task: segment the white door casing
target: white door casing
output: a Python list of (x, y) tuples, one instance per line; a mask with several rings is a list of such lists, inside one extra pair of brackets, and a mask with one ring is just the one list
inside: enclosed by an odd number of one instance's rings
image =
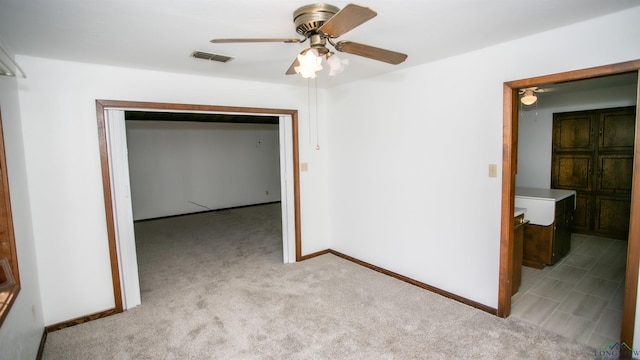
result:
[(141, 300), (133, 220), (133, 215), (130, 188), (128, 156), (124, 110), (105, 109), (105, 127), (109, 160), (110, 177), (112, 192), (113, 214), (118, 257), (118, 263), (120, 270), (120, 280), (122, 292), (123, 309), (125, 310), (141, 304)]
[(295, 236), (295, 209), (294, 202), (293, 155), (293, 148), (292, 119), (291, 115), (281, 115), (279, 118), (279, 135), (281, 184), (281, 199), (283, 247), (283, 255), (284, 263), (293, 263), (296, 261)]

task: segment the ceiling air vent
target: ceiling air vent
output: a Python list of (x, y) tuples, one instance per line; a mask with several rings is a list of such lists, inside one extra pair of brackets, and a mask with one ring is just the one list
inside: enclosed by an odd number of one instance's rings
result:
[(195, 51), (190, 55), (195, 58), (213, 61), (225, 63), (233, 59), (232, 57), (231, 57), (215, 54), (199, 51)]

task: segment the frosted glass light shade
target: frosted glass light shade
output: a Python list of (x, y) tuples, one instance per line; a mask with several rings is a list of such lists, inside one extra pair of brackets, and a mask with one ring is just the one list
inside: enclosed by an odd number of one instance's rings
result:
[(323, 69), (321, 62), (322, 58), (317, 56), (315, 52), (312, 48), (311, 50), (307, 51), (304, 55), (300, 54), (297, 57), (299, 64), (299, 66), (294, 67), (294, 70), (304, 78), (312, 78), (312, 79), (316, 77), (316, 72)]
[(534, 104), (537, 100), (537, 96), (534, 94), (532, 90), (526, 90), (524, 93), (524, 94), (521, 99), (522, 104), (526, 105), (530, 105)]

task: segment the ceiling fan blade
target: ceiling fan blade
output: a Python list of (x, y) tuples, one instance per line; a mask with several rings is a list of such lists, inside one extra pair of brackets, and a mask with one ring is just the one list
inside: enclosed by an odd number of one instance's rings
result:
[(226, 39), (213, 39), (209, 41), (212, 43), (250, 43), (271, 42), (294, 43), (299, 43), (304, 41), (307, 39), (289, 38), (228, 38)]
[(343, 52), (368, 58), (396, 65), (405, 61), (408, 55), (401, 53), (392, 51), (350, 41), (340, 41), (335, 46), (336, 50)]
[(299, 66), (300, 64), (297, 58), (297, 56), (291, 65), (288, 69), (285, 74), (288, 75), (294, 75), (296, 74), (295, 67)]
[[(295, 67), (299, 66), (300, 64), (298, 60), (298, 59), (297, 55), (296, 57), (291, 65), (288, 69), (285, 74), (288, 75), (292, 75), (296, 74)], [(301, 54), (299, 55), (305, 55), (310, 49), (308, 48), (299, 53)]]
[(332, 38), (338, 37), (346, 33), (356, 27), (371, 19), (378, 14), (370, 8), (353, 4), (349, 4), (338, 12), (323, 24), (318, 30), (320, 32)]

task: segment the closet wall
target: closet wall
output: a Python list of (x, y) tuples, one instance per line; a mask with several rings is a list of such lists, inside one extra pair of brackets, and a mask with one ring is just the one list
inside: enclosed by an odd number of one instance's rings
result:
[(164, 121), (126, 121), (127, 139), (134, 220), (153, 218), (271, 202), (280, 201), (280, 180), (278, 124), (248, 124)]

